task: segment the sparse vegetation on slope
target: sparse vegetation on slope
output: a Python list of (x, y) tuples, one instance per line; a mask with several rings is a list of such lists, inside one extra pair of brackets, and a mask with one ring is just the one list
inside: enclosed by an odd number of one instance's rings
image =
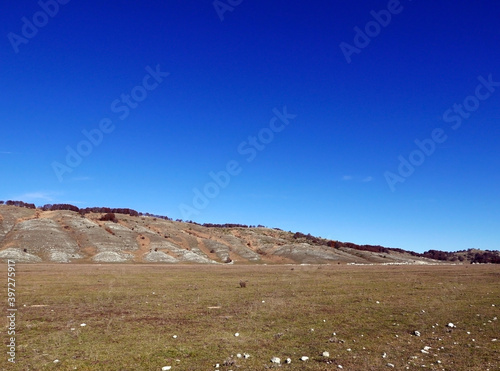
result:
[(182, 262), (205, 263), (407, 263), (428, 263), (437, 261), (487, 263), (500, 263), (500, 253), (491, 251), (470, 250), (454, 253), (431, 250), (421, 254), (396, 248), (391, 248), (375, 245), (360, 245), (317, 237), (299, 232), (287, 232), (277, 228), (270, 229), (261, 225), (253, 226), (232, 223), (222, 224), (200, 224), (193, 222), (174, 221), (169, 217), (141, 213), (128, 208), (91, 207), (81, 209), (73, 205), (65, 204), (45, 205), (39, 208), (21, 201), (0, 202), (0, 259), (15, 257), (20, 261), (88, 262), (105, 260), (111, 262), (115, 256), (117, 262), (161, 262), (165, 263)]

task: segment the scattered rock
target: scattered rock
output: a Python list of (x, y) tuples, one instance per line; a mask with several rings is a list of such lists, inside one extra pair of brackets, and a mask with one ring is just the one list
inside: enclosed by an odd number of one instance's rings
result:
[(163, 368), (162, 366), (162, 371), (164, 371), (171, 370), (172, 366), (164, 366)]
[(299, 359), (302, 361), (308, 361), (309, 359), (309, 357), (305, 356), (303, 356)]
[(335, 337), (331, 337), (328, 341), (332, 343), (345, 343), (345, 341), (334, 336)]
[(291, 364), (292, 361), (291, 358), (287, 358), (285, 362), (288, 364)]
[(432, 348), (428, 346), (424, 346), (424, 347), (425, 348), (421, 349), (421, 353), (428, 354), (429, 354), (429, 350)]
[(391, 363), (387, 363), (387, 365), (386, 366), (390, 368), (394, 368), (395, 366), (395, 365)]
[(239, 337), (240, 334), (238, 332), (234, 334), (235, 337)]
[(450, 328), (456, 328), (456, 324), (455, 326), (454, 324), (450, 322), (450, 323), (447, 324), (447, 327)]
[(417, 336), (418, 337), (422, 336), (421, 335), (421, 333), (420, 332), (415, 330), (413, 333), (413, 335)]
[[(276, 364), (280, 364), (281, 363), (281, 359), (278, 357), (272, 357), (271, 362)], [(287, 358), (287, 362), (288, 364), (288, 360)]]
[(323, 357), (329, 357), (330, 355), (328, 351), (324, 351), (322, 354)]

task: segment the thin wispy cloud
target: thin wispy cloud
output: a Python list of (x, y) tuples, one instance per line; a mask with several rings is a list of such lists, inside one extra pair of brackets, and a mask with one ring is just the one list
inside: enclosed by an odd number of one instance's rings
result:
[(79, 205), (86, 204), (88, 203), (84, 201), (72, 200), (66, 200), (60, 203), (65, 203), (73, 205)]
[(344, 175), (342, 178), (343, 181), (348, 181), (353, 179), (354, 178), (350, 175)]
[(37, 201), (52, 202), (54, 201), (54, 198), (57, 194), (57, 192), (45, 192), (40, 191), (36, 192), (30, 192), (19, 195), (14, 198), (18, 200), (26, 202), (33, 202)]
[(364, 182), (369, 182), (373, 181), (373, 177), (372, 176), (368, 176), (366, 177), (361, 181)]

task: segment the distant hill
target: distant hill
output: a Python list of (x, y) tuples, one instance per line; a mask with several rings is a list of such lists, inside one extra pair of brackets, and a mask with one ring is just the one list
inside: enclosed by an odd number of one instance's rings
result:
[(436, 264), (441, 262), (472, 263), (500, 263), (500, 255), (498, 251), (467, 250), (453, 253), (433, 250), (421, 254), (400, 249), (371, 245), (359, 245), (316, 237), (298, 232), (288, 232), (275, 228), (234, 224), (198, 224), (191, 221), (176, 221), (164, 216), (144, 214), (128, 208), (114, 209), (102, 207), (80, 209), (75, 206), (66, 204), (46, 205), (40, 207), (20, 201), (0, 202), (0, 259), (14, 259), (19, 262), (63, 262), (67, 263), (112, 262), (146, 263), (265, 264), (311, 264), (324, 263), (345, 264), (349, 263)]

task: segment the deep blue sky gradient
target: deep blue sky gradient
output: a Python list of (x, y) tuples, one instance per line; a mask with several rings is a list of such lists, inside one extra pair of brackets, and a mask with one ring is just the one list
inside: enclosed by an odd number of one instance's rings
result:
[[(373, 18), (370, 12), (387, 9), (388, 1), (343, 1), (308, 3), (301, 1), (243, 1), (219, 18), (212, 1), (104, 2), (70, 0), (31, 38), (16, 51), (7, 35), (22, 35), (23, 17), (31, 21), (41, 9), (37, 2), (9, 2), (0, 4), (0, 106), (2, 129), (0, 145), (0, 200), (17, 199), (41, 205), (48, 203), (71, 203), (80, 207), (95, 206), (126, 207), (182, 219), (181, 205), (193, 206), (194, 188), (202, 191), (211, 180), (209, 173), (223, 171), (229, 161), (238, 161), (241, 171), (202, 208), (188, 217), (196, 222), (259, 224), (340, 240), (423, 251), (430, 249), (453, 250), (472, 248), (499, 249), (500, 221), (500, 150), (500, 86), (495, 89), (455, 131), (442, 114), (475, 93), (479, 75), (500, 82), (500, 54), (499, 3), (487, 1), (401, 1), (400, 11), (348, 64), (339, 46), (343, 42), (354, 45), (355, 27), (363, 29)], [(60, 182), (53, 169), (54, 162), (65, 163), (67, 145), (74, 149), (85, 138), (81, 131), (97, 129), (102, 118), (110, 118), (115, 128)], [(122, 121), (110, 105), (142, 82), (147, 66), (171, 73)], [(388, 172), (398, 175), (399, 155), (406, 159), (418, 148), (413, 141), (428, 139), (435, 128), (442, 128), (446, 137), (412, 174), (390, 187), (384, 174)], [(251, 162), (237, 150), (241, 143), (268, 127), (274, 109), (284, 110), (297, 116), (264, 147)]]

